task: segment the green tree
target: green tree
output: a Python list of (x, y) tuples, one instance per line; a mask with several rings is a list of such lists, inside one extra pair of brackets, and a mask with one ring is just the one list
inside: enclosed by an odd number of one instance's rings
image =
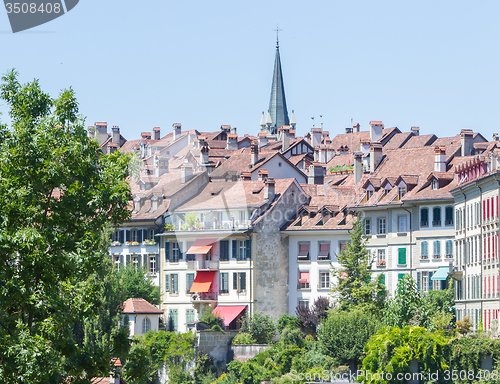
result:
[(371, 256), (366, 247), (366, 238), (363, 234), (363, 222), (359, 216), (350, 233), (350, 240), (347, 244), (346, 248), (338, 255), (338, 260), (342, 268), (332, 268), (332, 274), (336, 279), (336, 283), (332, 287), (332, 296), (335, 298), (337, 307), (341, 310), (350, 310), (358, 308), (362, 308), (370, 312), (374, 312), (380, 314), (384, 306), (387, 295), (387, 291), (381, 279), (381, 275), (373, 282), (371, 278), (372, 274), (371, 267), (373, 261)]
[(321, 325), (318, 332), (318, 340), (322, 350), (327, 355), (337, 359), (342, 363), (349, 363), (351, 371), (356, 371), (358, 362), (362, 359), (364, 354), (363, 349), (370, 338), (380, 327), (380, 323), (375, 315), (370, 314), (361, 310), (347, 311), (336, 311), (330, 314), (326, 320)]
[(121, 268), (117, 273), (119, 282), (118, 282), (122, 296), (122, 302), (129, 298), (142, 298), (154, 305), (160, 305), (161, 300), (160, 290), (158, 286), (155, 286), (147, 270), (141, 267), (136, 267), (133, 265), (129, 265), (125, 268)]
[(0, 381), (12, 383), (59, 383), (69, 376), (76, 378), (110, 374), (110, 357), (116, 353), (112, 347), (105, 352), (95, 344), (81, 336), (82, 328), (75, 332), (75, 323), (88, 324), (95, 320), (104, 301), (105, 275), (110, 260), (103, 234), (108, 226), (121, 224), (130, 215), (127, 209), (130, 193), (127, 178), (128, 158), (121, 154), (101, 155), (96, 141), (89, 139), (84, 128), (84, 121), (78, 114), (78, 104), (72, 89), (62, 91), (57, 100), (42, 91), (37, 80), (23, 85), (19, 83), (17, 72), (11, 71), (2, 78), (0, 97), (9, 107), (11, 125), (0, 130), (0, 245)]
[[(395, 297), (390, 299), (384, 312), (384, 321), (386, 325), (391, 326), (403, 327), (410, 324), (411, 319), (418, 323), (419, 326), (422, 321), (421, 316), (419, 312), (423, 302), (421, 293), (418, 289), (415, 281), (410, 274), (406, 274), (398, 280)], [(415, 319), (415, 314), (418, 314), (419, 318)]]
[(273, 338), (276, 334), (276, 324), (274, 319), (268, 315), (260, 312), (255, 312), (251, 315), (248, 315), (248, 312), (242, 319), (240, 331), (241, 332), (250, 334), (253, 339), (259, 344), (267, 344), (271, 342)]

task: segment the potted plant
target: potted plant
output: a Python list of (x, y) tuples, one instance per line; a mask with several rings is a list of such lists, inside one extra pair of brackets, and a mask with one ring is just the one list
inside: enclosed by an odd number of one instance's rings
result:
[(174, 229), (175, 229), (173, 224), (169, 223), (167, 224), (165, 224), (164, 227), (165, 231), (174, 231)]
[(384, 267), (386, 266), (386, 262), (385, 260), (381, 260), (377, 262), (377, 267)]

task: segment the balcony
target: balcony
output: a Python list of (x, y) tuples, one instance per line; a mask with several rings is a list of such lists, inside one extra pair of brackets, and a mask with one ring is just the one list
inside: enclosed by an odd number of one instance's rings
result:
[(218, 300), (218, 293), (216, 292), (199, 292), (197, 293), (193, 293), (191, 296), (191, 302), (194, 304), (208, 304)]
[(246, 229), (251, 226), (251, 220), (227, 220), (217, 221), (219, 220), (196, 222), (196, 224), (190, 227), (185, 223), (180, 220), (175, 226), (178, 230), (186, 230), (190, 231), (195, 230), (225, 230)]
[(187, 263), (187, 269), (195, 271), (200, 270), (218, 270), (219, 268), (219, 261), (217, 260), (188, 260)]
[(420, 227), (428, 227), (429, 225), (428, 221), (421, 221), (420, 223)]
[(441, 226), (441, 220), (435, 220), (437, 221), (432, 221), (432, 225), (433, 227), (440, 226)]

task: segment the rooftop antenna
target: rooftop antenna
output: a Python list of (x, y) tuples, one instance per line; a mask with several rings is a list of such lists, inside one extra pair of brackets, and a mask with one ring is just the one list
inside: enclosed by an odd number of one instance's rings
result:
[(277, 37), (276, 44), (276, 48), (279, 48), (279, 39), (278, 37), (279, 31), (282, 31), (282, 29), (279, 29), (279, 27), (277, 23), (277, 28), (272, 30), (276, 31)]

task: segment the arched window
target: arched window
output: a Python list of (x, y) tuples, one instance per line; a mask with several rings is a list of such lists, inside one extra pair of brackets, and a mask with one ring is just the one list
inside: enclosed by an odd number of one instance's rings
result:
[(441, 209), (440, 207), (437, 207), (433, 208), (433, 226), (441, 226)]
[(149, 319), (147, 317), (143, 319), (142, 324), (142, 333), (144, 334), (148, 332), (151, 328), (151, 323)]
[(440, 258), (441, 256), (441, 248), (440, 241), (434, 241), (434, 258)]
[(428, 208), (423, 208), (421, 209), (421, 213), (420, 226), (423, 227), (428, 227), (429, 217), (429, 212)]
[(445, 208), (445, 225), (448, 225), (452, 226), (453, 224), (453, 211), (454, 211), (453, 207), (449, 207), (451, 206)]
[(426, 241), (422, 241), (421, 246), (421, 258), (423, 259), (427, 259), (428, 257), (428, 242)]

